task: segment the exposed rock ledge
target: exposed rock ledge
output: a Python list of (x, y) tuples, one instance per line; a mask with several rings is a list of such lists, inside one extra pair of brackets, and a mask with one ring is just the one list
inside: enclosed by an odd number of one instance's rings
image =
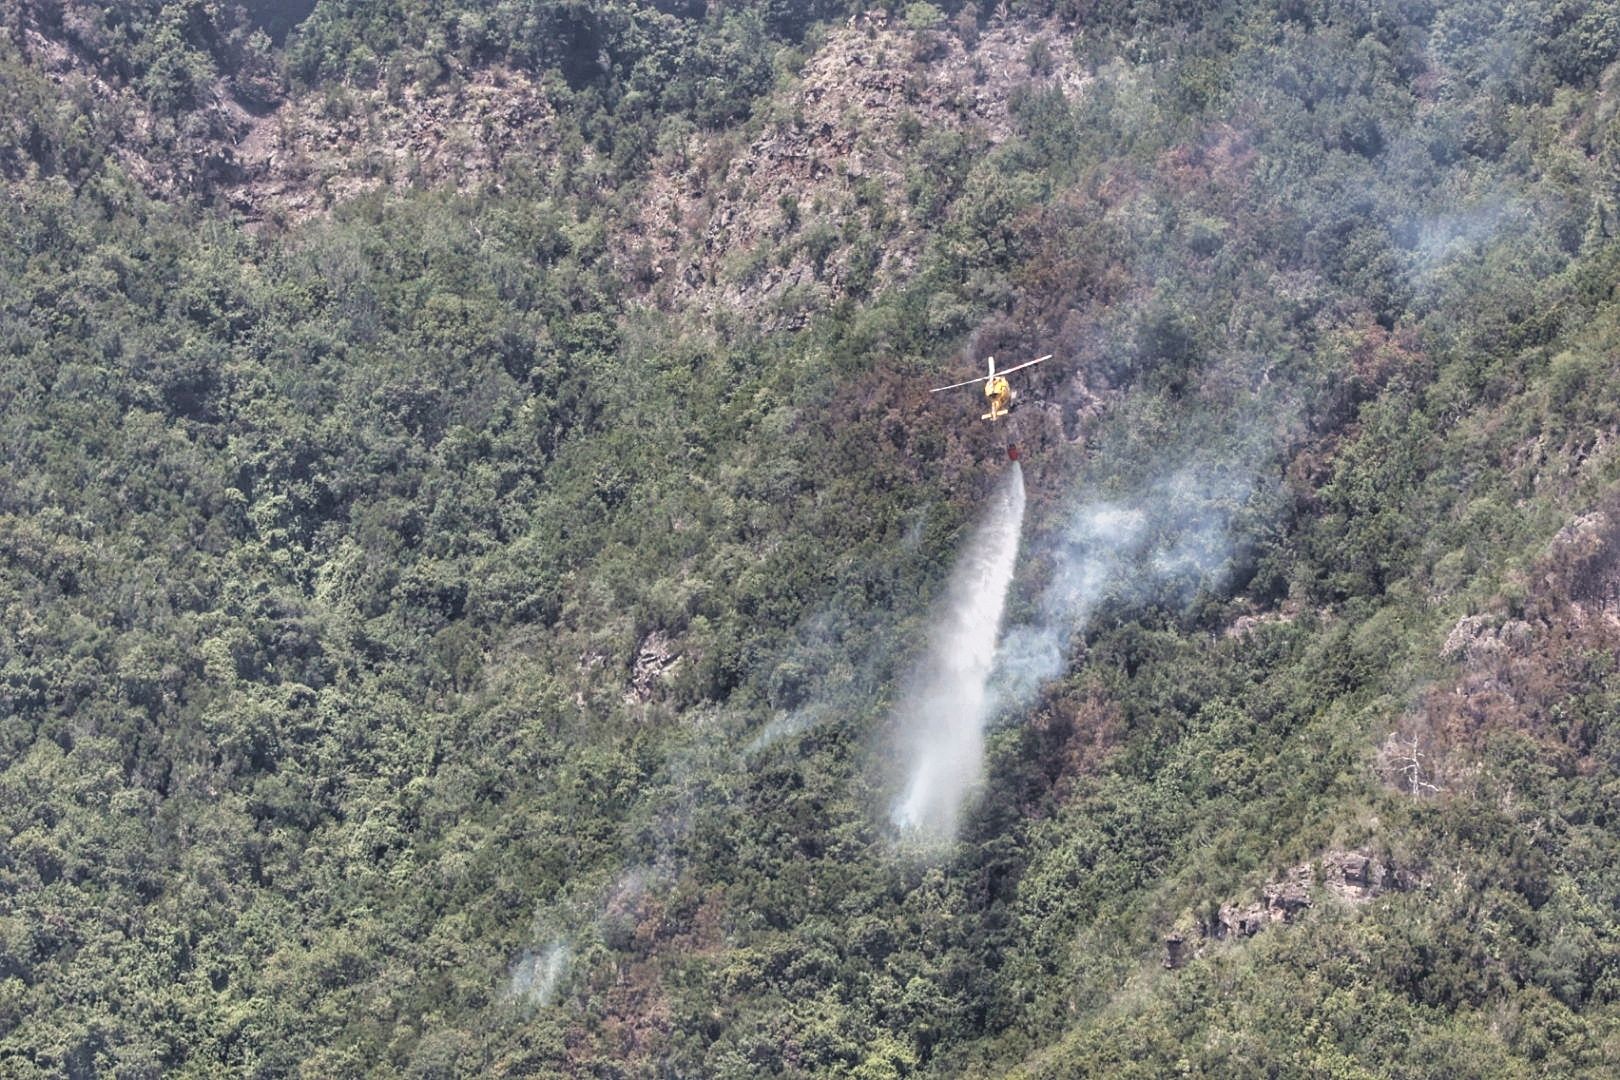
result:
[(1409, 890), (1419, 883), (1413, 874), (1396, 868), (1364, 852), (1332, 850), (1311, 863), (1298, 864), (1262, 887), (1258, 898), (1221, 904), (1212, 920), (1199, 920), (1186, 915), (1162, 938), (1164, 967), (1176, 970), (1203, 953), (1212, 942), (1247, 939), (1279, 923), (1292, 922), (1326, 895), (1352, 905), (1362, 904), (1385, 892)]

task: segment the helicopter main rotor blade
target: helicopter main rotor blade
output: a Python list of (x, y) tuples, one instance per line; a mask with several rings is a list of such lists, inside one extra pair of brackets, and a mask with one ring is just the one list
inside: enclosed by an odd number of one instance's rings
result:
[(1053, 354), (1048, 354), (1037, 359), (1020, 364), (1010, 368), (1001, 369), (997, 374), (1005, 374), (1044, 362), (1052, 358)]
[(1048, 354), (1039, 358), (1008, 368), (997, 370), (992, 369), (992, 374), (938, 388), (930, 389), (931, 394), (985, 382), (996, 376), (1000, 376), (1032, 366), (1052, 359), (1054, 354)]
[(935, 393), (967, 386), (988, 381), (991, 376), (984, 376), (943, 387), (930, 389), (930, 393)]

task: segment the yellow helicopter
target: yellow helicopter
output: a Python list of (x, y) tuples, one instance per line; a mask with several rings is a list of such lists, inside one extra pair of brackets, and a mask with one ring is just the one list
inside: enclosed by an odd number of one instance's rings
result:
[(1006, 416), (1011, 408), (1015, 395), (1005, 376), (1013, 372), (1042, 363), (1052, 358), (1053, 353), (997, 372), (994, 356), (987, 358), (988, 370), (986, 376), (932, 389), (931, 394), (973, 385), (981, 382), (985, 383), (984, 391), (990, 410), (981, 416), (983, 420), (994, 421)]

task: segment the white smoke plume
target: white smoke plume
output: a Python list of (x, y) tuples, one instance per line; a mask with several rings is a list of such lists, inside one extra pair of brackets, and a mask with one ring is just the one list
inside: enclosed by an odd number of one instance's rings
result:
[(895, 713), (907, 775), (904, 791), (891, 812), (894, 823), (909, 836), (926, 841), (947, 841), (954, 837), (961, 806), (982, 775), (983, 733), (986, 718), (986, 683), (994, 663), (996, 642), (1018, 553), (1025, 503), (1022, 469), (1015, 463), (953, 570), (946, 595), (940, 605), (926, 655), (909, 680)]
[(573, 953), (566, 942), (558, 938), (551, 941), (539, 950), (525, 950), (510, 967), (508, 992), (512, 997), (535, 1006), (544, 1006), (551, 1002), (568, 968)]
[(1236, 520), (1259, 485), (1251, 473), (1184, 468), (1115, 499), (1086, 502), (1067, 515), (1061, 527), (1041, 543), (1035, 557), (1047, 571), (1031, 617), (1009, 628), (998, 651), (992, 683), (992, 713), (1031, 702), (1041, 686), (1064, 672), (1074, 641), (1102, 605), (1112, 600), (1133, 604), (1153, 603), (1185, 607), (1202, 592), (1218, 589), (1227, 581), (1240, 542)]
[(745, 745), (741, 757), (747, 759), (785, 739), (797, 736), (809, 730), (833, 713), (832, 706), (822, 700), (791, 711), (777, 711), (756, 736)]

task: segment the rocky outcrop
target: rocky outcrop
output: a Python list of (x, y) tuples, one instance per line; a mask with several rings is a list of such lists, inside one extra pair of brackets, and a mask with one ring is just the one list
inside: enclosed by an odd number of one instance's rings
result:
[[(721, 135), (694, 134), (656, 169), (622, 252), (628, 276), (642, 280), (653, 303), (708, 314), (722, 308), (754, 314), (767, 326), (798, 326), (807, 311), (848, 295), (901, 280), (914, 266), (942, 208), (931, 185), (946, 178), (929, 174), (929, 154), (953, 139), (962, 139), (980, 156), (1014, 133), (1011, 102), (1018, 93), (1056, 88), (1073, 98), (1086, 82), (1060, 27), (998, 22), (966, 38), (956, 31), (914, 31), (874, 13), (836, 30), (762, 110), (771, 119), (746, 146), (729, 145)], [(883, 238), (874, 248), (846, 238), (845, 223), (860, 222), (850, 233)]]
[[(652, 304), (709, 314), (723, 308), (753, 316), (768, 327), (798, 326), (812, 309), (904, 279), (920, 258), (976, 160), (1015, 134), (1013, 103), (1020, 94), (1055, 89), (1074, 99), (1087, 83), (1063, 26), (998, 18), (982, 29), (971, 19), (921, 30), (874, 12), (832, 30), (798, 70), (753, 107), (761, 122), (743, 144), (731, 133), (699, 132), (671, 136), (616, 237), (614, 257)], [(160, 114), (74, 42), (70, 27), (29, 24), (13, 31), (28, 62), (64, 101), (92, 101), (126, 172), (154, 194), (216, 197), (252, 221), (298, 223), (367, 191), (443, 186), (467, 193), (497, 182), (514, 157), (547, 169), (559, 159), (556, 112), (544, 86), (528, 73), (502, 66), (447, 70), (433, 81), (321, 86), (288, 94), (271, 68), (243, 61), (232, 78), (215, 78), (181, 122)]]
[[(27, 154), (16, 153), (35, 141), (28, 127), (41, 118), (34, 111), (53, 110), (89, 135), (87, 143), (107, 149), (122, 171), (151, 194), (166, 197), (206, 193), (237, 175), (233, 147), (244, 133), (252, 115), (233, 93), (229, 81), (217, 78), (197, 88), (195, 102), (180, 120), (154, 110), (119, 71), (121, 59), (110, 55), (100, 26), (101, 10), (72, 4), (60, 11), (54, 25), (34, 6), (24, 6), (18, 24), (0, 28), (7, 45), (26, 66), (12, 70), (18, 84), (8, 88), (15, 114), (0, 118), (0, 176), (14, 177), (28, 174)], [(45, 171), (72, 172), (84, 162), (46, 162)]]
[(231, 205), (250, 218), (298, 221), (324, 212), (337, 203), (380, 188), (449, 187), (465, 193), (493, 183), (504, 160), (518, 152), (541, 162), (555, 153), (555, 113), (541, 86), (522, 71), (494, 67), (473, 71), (426, 89), (417, 85), (363, 90), (343, 86), (303, 96), (251, 121), (234, 152), (239, 179), (225, 189)]
[(1535, 564), (1485, 609), (1457, 619), (1440, 648), (1441, 658), (1456, 664), (1457, 676), (1426, 694), (1422, 707), (1402, 719), (1386, 747), (1383, 770), (1390, 785), (1418, 794), (1411, 777), (1420, 757), (1427, 791), (1436, 792), (1473, 781), (1477, 774), (1470, 762), (1494, 733), (1510, 729), (1539, 739), (1562, 768), (1582, 768), (1596, 735), (1566, 703), (1603, 685), (1620, 667), (1620, 501), (1611, 498), (1606, 504), (1574, 518), (1551, 539)]
[(633, 669), (630, 689), (625, 696), (629, 703), (639, 703), (651, 700), (659, 684), (667, 678), (668, 674), (680, 661), (679, 655), (675, 653), (667, 636), (661, 631), (655, 630), (647, 635), (639, 647)]
[(1163, 966), (1175, 970), (1201, 954), (1210, 943), (1248, 939), (1279, 923), (1292, 923), (1324, 898), (1330, 897), (1351, 905), (1362, 904), (1386, 892), (1408, 890), (1418, 883), (1417, 877), (1362, 851), (1330, 850), (1313, 862), (1297, 864), (1260, 888), (1258, 896), (1244, 901), (1232, 901), (1220, 904), (1213, 918), (1202, 922), (1186, 917), (1160, 939), (1164, 949)]
[[(150, 106), (97, 26), (100, 10), (73, 3), (52, 22), (28, 6), (19, 25), (5, 28), (6, 38), (41, 87), (32, 96), (74, 114), (95, 134), (94, 143), (109, 147), (122, 170), (152, 195), (221, 201), (252, 221), (295, 222), (321, 214), (340, 202), (379, 188), (446, 187), (469, 192), (493, 182), (508, 157), (518, 152), (548, 166), (556, 151), (554, 111), (540, 84), (528, 74), (499, 66), (449, 71), (437, 80), (361, 86), (334, 84), (287, 95), (268, 47), (233, 49), (229, 76), (213, 76), (195, 86), (185, 111), (172, 115)], [(29, 143), (26, 115), (0, 121), (19, 147)], [(0, 149), (0, 175), (22, 175), (23, 158)]]

